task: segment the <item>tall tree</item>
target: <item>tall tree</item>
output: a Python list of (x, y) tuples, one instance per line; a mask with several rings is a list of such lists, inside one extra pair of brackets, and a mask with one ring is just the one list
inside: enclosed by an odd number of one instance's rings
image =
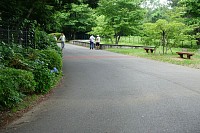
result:
[(150, 44), (155, 44), (155, 42), (159, 40), (159, 43), (157, 43), (157, 47), (158, 45), (159, 47), (160, 43), (163, 48), (163, 54), (166, 53), (169, 48), (178, 44), (180, 44), (181, 41), (185, 39), (188, 39), (188, 37), (193, 37), (189, 36), (188, 32), (191, 32), (193, 29), (181, 22), (179, 22), (173, 21), (169, 22), (163, 19), (160, 19), (154, 23), (145, 23), (143, 27), (144, 31), (144, 39), (145, 43)]
[(81, 32), (85, 33), (86, 32), (90, 31), (92, 27), (94, 24), (94, 18), (93, 16), (94, 12), (92, 8), (88, 7), (88, 5), (86, 4), (82, 4), (78, 5), (76, 4), (72, 4), (72, 8), (69, 12), (69, 16), (70, 17), (66, 18), (66, 21), (64, 25), (66, 30), (71, 33), (71, 39), (75, 39), (76, 37), (76, 33)]
[(175, 7), (178, 6), (178, 2), (181, 0), (168, 0), (171, 6), (171, 7)]
[(33, 21), (31, 22), (35, 21), (43, 27), (45, 28), (46, 24), (49, 22), (50, 18), (54, 11), (53, 9), (53, 5), (55, 5), (58, 3), (54, 0), (42, 0), (44, 1), (38, 0), (26, 0), (28, 1), (22, 0), (9, 0), (5, 1), (1, 1), (0, 6), (0, 14), (1, 22), (0, 20), (1, 26), (9, 26), (12, 28), (17, 28), (24, 27), (25, 22), (29, 22), (26, 20)]
[(93, 30), (87, 33), (89, 34), (96, 35), (100, 35), (106, 38), (107, 39), (111, 40), (112, 45), (113, 43), (114, 30), (111, 26), (107, 25), (107, 22), (105, 20), (105, 16), (103, 15), (98, 16), (98, 14), (95, 20), (96, 26), (91, 29)]
[(197, 45), (199, 45), (200, 47), (200, 1), (198, 0), (182, 0), (181, 2), (180, 0), (180, 5), (181, 3), (184, 8), (185, 6), (185, 12), (184, 17), (186, 18), (187, 24), (194, 25), (196, 25), (195, 31), (194, 31), (197, 36), (196, 38), (197, 40)]
[(88, 4), (89, 6), (89, 7), (93, 8), (97, 8), (98, 6), (98, 4), (99, 0), (82, 0), (83, 4)]
[(112, 27), (108, 29), (113, 29), (114, 34), (115, 38), (115, 42), (117, 45), (119, 41), (121, 36), (124, 35), (130, 35), (135, 33), (136, 34), (139, 32), (138, 27), (143, 19), (144, 14), (144, 10), (140, 7), (141, 2), (138, 0), (125, 0), (127, 1), (121, 0), (100, 0), (98, 10), (97, 8), (97, 13), (100, 15), (104, 15), (105, 19), (103, 20), (105, 21), (107, 26)]

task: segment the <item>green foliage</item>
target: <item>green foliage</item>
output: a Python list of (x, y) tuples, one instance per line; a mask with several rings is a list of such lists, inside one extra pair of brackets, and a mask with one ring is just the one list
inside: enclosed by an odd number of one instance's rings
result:
[[(58, 47), (57, 43), (53, 37), (52, 34), (47, 34), (46, 32), (42, 31), (36, 30), (35, 35), (35, 42), (37, 46), (37, 49), (41, 50), (50, 49), (55, 49), (59, 55), (60, 54), (62, 57), (62, 52), (60, 48)], [(59, 33), (55, 34), (58, 36), (61, 34)]]
[(193, 34), (194, 35), (195, 35), (197, 41), (196, 42), (199, 47), (200, 45), (200, 35), (199, 37), (200, 31), (200, 4), (199, 0), (181, 0), (180, 3), (180, 5), (184, 7), (185, 10), (183, 15), (185, 18), (186, 23), (189, 25), (194, 25), (195, 27)]
[(27, 64), (23, 61), (25, 60), (22, 54), (18, 53), (14, 53), (13, 57), (10, 58), (12, 59), (7, 60), (7, 67), (10, 67), (18, 69), (27, 70), (29, 69), (28, 64)]
[(189, 31), (190, 32), (194, 29), (191, 29), (193, 28), (188, 26), (183, 23), (174, 21), (170, 22), (166, 21), (168, 20), (159, 19), (156, 23), (145, 23), (143, 27), (144, 34), (144, 38), (143, 39), (146, 44), (153, 44), (159, 47), (160, 43), (162, 47), (163, 45), (163, 54), (166, 53), (167, 53), (168, 48), (174, 47), (175, 46), (180, 45), (181, 41), (188, 40), (192, 41), (192, 36), (189, 35)]
[(49, 25), (51, 33), (52, 32), (58, 32), (58, 31), (62, 32), (63, 29), (68, 20), (66, 19), (68, 19), (70, 14), (68, 12), (64, 11), (56, 11), (52, 16), (52, 18), (50, 19), (54, 20), (53, 23), (49, 23), (48, 25)]
[(10, 108), (12, 107), (17, 103), (21, 102), (23, 97), (22, 93), (21, 93), (14, 89), (17, 87), (15, 87), (15, 83), (13, 81), (6, 77), (2, 75), (0, 75), (0, 83), (1, 81), (0, 88), (0, 111), (1, 109), (1, 108), (5, 107)]
[(2, 48), (1, 57), (5, 60), (10, 60), (14, 55), (14, 51), (8, 44), (2, 43)]
[[(1, 58), (3, 62), (3, 65), (9, 67), (10, 67), (18, 69), (22, 69), (27, 70), (28, 68), (27, 69), (27, 64), (24, 63), (24, 59), (23, 54), (20, 54), (26, 51), (25, 50), (25, 49), (20, 46), (21, 45), (17, 46), (17, 44), (5, 44), (3, 43), (2, 47)], [(17, 52), (21, 52), (21, 53), (17, 53)]]
[(185, 12), (184, 16), (187, 18), (187, 22), (190, 24), (198, 24), (199, 26), (200, 22), (200, 10), (199, 12), (200, 8), (200, 2), (197, 0), (184, 0), (180, 1), (180, 3), (184, 8), (185, 6)]
[(40, 60), (45, 62), (48, 63), (48, 67), (51, 71), (55, 66), (60, 72), (62, 68), (62, 59), (60, 55), (56, 52), (57, 51), (52, 49), (48, 49), (46, 50), (42, 50), (40, 53)]
[(157, 20), (162, 19), (167, 19), (168, 15), (167, 17), (166, 13), (169, 9), (166, 7), (159, 6), (158, 8), (157, 6), (157, 8), (153, 10), (154, 9), (149, 9), (146, 15), (146, 20), (144, 21), (151, 22), (155, 23)]
[[(18, 103), (22, 101), (26, 94), (42, 93), (43, 94), (48, 92), (55, 84), (59, 77), (61, 73), (62, 63), (62, 57), (61, 59), (62, 54), (61, 50), (57, 45), (55, 41), (52, 36), (48, 35), (44, 32), (37, 31), (40, 34), (36, 34), (37, 43), (40, 50), (32, 49), (33, 48), (25, 49), (22, 47), (18, 47), (18, 45), (13, 44), (9, 44), (2, 43), (1, 57), (0, 78), (1, 83), (0, 86), (0, 103), (1, 107), (8, 107), (8, 108), (12, 107)], [(55, 66), (58, 70), (58, 73), (51, 71)], [(40, 41), (45, 38), (47, 40)], [(4, 68), (9, 67), (11, 68)]]
[(50, 46), (52, 42), (51, 42), (50, 38), (46, 32), (37, 30), (35, 32), (35, 42), (37, 46), (37, 49), (42, 50), (43, 49), (47, 49), (48, 47), (49, 46)]
[[(46, 50), (42, 50), (38, 51), (37, 56), (38, 56), (36, 60), (32, 61), (28, 61), (29, 67), (30, 67), (32, 72), (34, 75), (34, 79), (36, 82), (36, 92), (39, 93), (44, 93), (48, 92), (55, 83), (55, 80), (57, 76), (61, 73), (62, 65), (62, 59), (60, 55), (58, 54), (56, 50), (52, 49), (48, 49)], [(55, 68), (53, 67), (57, 68), (58, 72), (56, 73), (49, 71)]]
[[(105, 17), (103, 21), (106, 23), (104, 24), (108, 27), (103, 26), (102, 28), (106, 30), (104, 31), (108, 31), (104, 28), (107, 28), (113, 32), (115, 37), (115, 42), (117, 45), (120, 39), (120, 36), (125, 35), (130, 35), (137, 34), (139, 33), (139, 29), (138, 27), (141, 23), (144, 16), (144, 11), (140, 6), (140, 1), (134, 1), (130, 0), (126, 1), (122, 0), (102, 0), (99, 2), (99, 6), (97, 10), (97, 14), (102, 15)], [(102, 25), (98, 25), (99, 28)]]
[(48, 66), (43, 63), (45, 62), (36, 61), (38, 62), (34, 62), (33, 67), (34, 67), (33, 71), (32, 71), (34, 75), (34, 79), (36, 82), (36, 87), (35, 89), (36, 93), (43, 93), (43, 94), (48, 92), (54, 84), (55, 80), (55, 73), (51, 73), (49, 69), (46, 67)]
[(61, 36), (61, 33), (51, 33), (48, 35), (52, 36), (53, 39), (54, 36), (55, 35), (57, 39)]
[(0, 88), (0, 105), (3, 107), (11, 107), (15, 105), (16, 103), (20, 102), (25, 95), (26, 94), (30, 94), (34, 92), (36, 83), (34, 80), (33, 74), (31, 72), (27, 72), (27, 71), (10, 68), (6, 68), (4, 69), (0, 69), (0, 83), (1, 81)]
[(17, 90), (23, 93), (30, 93), (34, 92), (35, 83), (32, 73), (24, 70), (15, 69), (11, 68), (4, 68), (6, 69), (1, 69), (0, 72), (0, 74), (6, 76), (4, 77), (9, 77), (11, 81), (12, 80), (16, 84), (18, 88), (15, 90)]
[(156, 30), (156, 25), (152, 23), (145, 23), (143, 26), (143, 30), (144, 34), (143, 39), (145, 45), (158, 45), (160, 44), (156, 42), (157, 38), (159, 41), (160, 38), (158, 37), (161, 37), (157, 35), (159, 34)]
[(114, 35), (114, 29), (108, 25), (107, 24), (105, 20), (105, 16), (103, 15), (98, 16), (97, 14), (96, 21), (95, 20), (96, 24), (96, 27), (94, 27), (93, 26), (92, 31), (88, 32), (88, 34), (98, 35), (102, 35), (101, 36), (112, 40), (112, 39)]
[(162, 51), (162, 48), (158, 48), (156, 49), (156, 53), (152, 54), (153, 53), (146, 53), (143, 48), (133, 49), (117, 49), (111, 48), (113, 49), (107, 49), (108, 51), (117, 52), (115, 53), (120, 53), (128, 55), (140, 57), (147, 58), (160, 61), (163, 62), (167, 62), (173, 64), (181, 65), (190, 67), (198, 69), (200, 69), (200, 54), (198, 50), (194, 49), (189, 49), (187, 50), (194, 53), (194, 56), (193, 54), (192, 59), (182, 59), (175, 53), (178, 51), (182, 51), (182, 49), (180, 48), (172, 48), (173, 53), (170, 53), (166, 55), (160, 54), (160, 51)]
[(50, 24), (52, 20), (50, 19), (52, 15), (55, 11), (52, 5), (57, 5), (57, 1), (52, 0), (48, 1), (32, 0), (28, 1), (20, 0), (16, 1), (10, 0), (6, 0), (8, 1), (1, 1), (0, 8), (1, 12), (0, 17), (1, 18), (0, 25), (5, 26), (10, 26), (10, 28), (18, 28), (18, 29), (22, 27), (25, 28), (29, 28), (30, 25), (28, 25), (24, 26), (25, 19), (26, 20), (35, 21), (39, 24), (37, 25), (41, 25), (41, 28), (46, 29), (47, 29), (49, 22)]
[(64, 24), (67, 31), (68, 31), (69, 33), (70, 31), (73, 36), (73, 37), (69, 39), (75, 39), (75, 34), (78, 32), (86, 32), (90, 31), (92, 26), (94, 26), (95, 23), (94, 12), (92, 9), (93, 8), (88, 7), (88, 5), (86, 4), (78, 4), (80, 5), (75, 4), (71, 4), (71, 8), (72, 7), (70, 11), (69, 12), (69, 18), (68, 16), (65, 20), (65, 24)]

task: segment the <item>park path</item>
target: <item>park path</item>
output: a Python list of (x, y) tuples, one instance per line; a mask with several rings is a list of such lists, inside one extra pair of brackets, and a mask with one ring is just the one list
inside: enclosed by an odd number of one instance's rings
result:
[(64, 75), (61, 85), (56, 88), (50, 98), (43, 102), (27, 113), (23, 117), (9, 125), (6, 130), (0, 131), (10, 133), (164, 133), (200, 133), (200, 70), (146, 59), (109, 52), (101, 50), (89, 50), (88, 48), (67, 44), (63, 52), (63, 71)]

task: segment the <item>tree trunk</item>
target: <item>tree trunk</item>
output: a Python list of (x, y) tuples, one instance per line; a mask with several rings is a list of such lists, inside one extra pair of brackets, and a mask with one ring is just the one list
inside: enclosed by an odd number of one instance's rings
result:
[(119, 44), (119, 42), (121, 36), (119, 34), (117, 40)]
[(162, 39), (163, 51), (163, 55), (165, 52), (165, 31), (162, 31)]
[[(199, 37), (195, 39), (198, 40), (196, 42), (199, 47), (200, 45), (200, 38)], [(195, 33), (200, 33), (200, 27), (199, 27), (195, 29)]]
[(29, 18), (31, 14), (33, 11), (34, 7), (32, 6), (29, 10), (27, 15), (26, 18)]
[(77, 39), (76, 38), (76, 32), (73, 32), (73, 40)]
[(199, 47), (200, 45), (200, 38), (196, 38), (197, 42), (196, 42)]
[(117, 34), (115, 36), (115, 44), (118, 44), (121, 36)]
[(118, 39), (117, 38), (118, 36), (116, 34), (115, 39), (115, 44), (118, 44)]

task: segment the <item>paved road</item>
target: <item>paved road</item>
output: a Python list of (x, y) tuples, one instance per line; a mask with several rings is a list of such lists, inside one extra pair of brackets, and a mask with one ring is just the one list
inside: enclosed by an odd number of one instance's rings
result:
[(126, 56), (119, 54), (98, 50), (90, 50), (87, 48), (76, 46), (68, 44), (64, 50), (64, 58), (63, 56), (64, 63), (63, 70), (64, 74), (64, 78), (61, 86), (56, 89), (50, 99), (42, 103), (26, 114), (20, 119), (9, 125), (7, 130), (1, 132), (16, 133), (166, 133), (200, 133), (200, 70), (149, 60), (136, 57)]

